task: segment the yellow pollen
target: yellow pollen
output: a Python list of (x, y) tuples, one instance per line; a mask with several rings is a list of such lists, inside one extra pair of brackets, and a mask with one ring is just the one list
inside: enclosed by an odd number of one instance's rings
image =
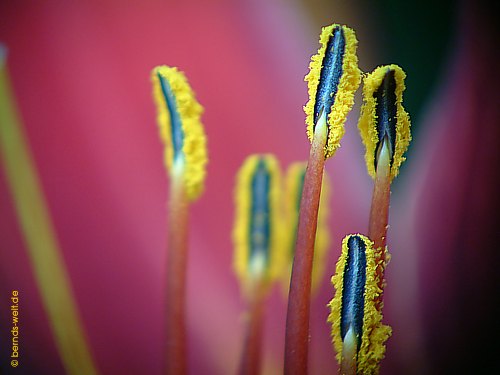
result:
[[(157, 120), (161, 138), (165, 146), (165, 163), (173, 178), (179, 173), (184, 180), (188, 200), (193, 201), (200, 196), (203, 191), (206, 172), (207, 156), (206, 138), (201, 119), (203, 108), (198, 102), (184, 74), (175, 67), (159, 66), (152, 70), (151, 76), (154, 100), (157, 106)], [(172, 126), (174, 115), (180, 120), (182, 131), (182, 156), (174, 159), (174, 146), (172, 136)], [(176, 113), (171, 113), (168, 106), (167, 99), (162, 90), (159, 75), (166, 80), (172, 93)]]
[(314, 131), (314, 110), (321, 73), (328, 43), (336, 28), (340, 27), (343, 32), (345, 40), (345, 47), (342, 59), (342, 74), (337, 89), (336, 96), (327, 120), (328, 128), (328, 137), (327, 144), (325, 148), (325, 158), (331, 157), (340, 145), (340, 141), (345, 132), (344, 126), (348, 113), (352, 109), (354, 102), (354, 95), (360, 84), (361, 80), (361, 72), (358, 66), (358, 61), (356, 53), (357, 45), (357, 40), (354, 31), (348, 27), (334, 24), (323, 28), (320, 37), (320, 47), (316, 55), (312, 55), (309, 67), (310, 70), (305, 79), (308, 83), (308, 88), (309, 100), (304, 108), (306, 116), (307, 132), (308, 138), (312, 142)]
[(358, 124), (359, 131), (366, 149), (365, 158), (368, 172), (373, 179), (376, 175), (374, 164), (377, 145), (379, 141), (376, 112), (377, 101), (374, 94), (380, 86), (388, 70), (393, 70), (396, 83), (396, 132), (395, 147), (390, 174), (391, 181), (398, 175), (400, 166), (405, 160), (404, 155), (408, 148), (411, 138), (411, 126), (409, 116), (402, 105), (403, 95), (405, 88), (404, 80), (407, 76), (399, 66), (393, 64), (386, 66), (381, 66), (377, 68), (371, 73), (366, 76), (363, 81), (363, 104), (360, 117)]
[[(280, 197), (282, 189), (280, 168), (277, 159), (271, 154), (262, 155), (253, 154), (247, 158), (238, 172), (235, 191), (235, 204), (236, 208), (235, 221), (233, 232), (234, 256), (233, 264), (235, 272), (240, 281), (241, 289), (246, 296), (252, 286), (253, 282), (258, 281), (268, 285), (273, 281), (280, 277), (283, 270), (284, 260), (284, 249)], [(269, 177), (269, 186), (266, 192), (269, 211), (266, 216), (259, 212), (252, 212), (253, 187), (252, 182), (260, 163), (264, 164)], [(257, 226), (269, 225), (269, 239), (259, 232), (252, 233), (252, 225)], [(262, 247), (267, 242), (267, 248)], [(263, 252), (268, 255), (263, 257)]]
[[(379, 362), (384, 358), (385, 352), (385, 343), (392, 333), (392, 328), (382, 323), (382, 312), (383, 304), (380, 304), (380, 311), (377, 307), (376, 301), (382, 291), (378, 286), (380, 275), (384, 273), (379, 271), (387, 266), (385, 262), (380, 263), (376, 261), (376, 256), (373, 247), (373, 242), (365, 236), (357, 234), (363, 241), (365, 245), (366, 263), (366, 279), (364, 291), (363, 328), (362, 326), (361, 344), (358, 349), (357, 362), (357, 371), (361, 374), (377, 374), (379, 370)], [(343, 348), (343, 344), (341, 334), (341, 323), (342, 301), (344, 278), (344, 272), (346, 267), (348, 254), (348, 244), (349, 238), (354, 235), (347, 235), (342, 242), (342, 252), (336, 266), (336, 272), (332, 279), (332, 283), (335, 289), (335, 295), (328, 305), (331, 311), (328, 318), (328, 322), (332, 324), (332, 338), (334, 347), (337, 354), (337, 361), (341, 362)]]

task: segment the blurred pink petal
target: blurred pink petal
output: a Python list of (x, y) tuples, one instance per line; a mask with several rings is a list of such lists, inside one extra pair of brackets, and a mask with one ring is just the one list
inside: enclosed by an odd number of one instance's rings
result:
[[(192, 374), (231, 374), (236, 368), (243, 334), (242, 313), (244, 308), (231, 267), (234, 175), (248, 153), (275, 152), (283, 166), (308, 156), (302, 108), (307, 94), (303, 80), (311, 54), (317, 49), (317, 30), (309, 31), (307, 22), (294, 7), (278, 1), (265, 1), (165, 3), (150, 0), (127, 6), (118, 1), (75, 3), (46, 2), (27, 6), (18, 2), (0, 3), (0, 39), (9, 46), (8, 65), (18, 102), (98, 368), (102, 374), (161, 374), (162, 362), (167, 179), (162, 163), (162, 145), (158, 138), (149, 79), (150, 68), (159, 64), (175, 65), (185, 72), (205, 110), (204, 120), (210, 149), (206, 194), (192, 208), (191, 246), (188, 287), (189, 361)], [(461, 49), (455, 57), (446, 84), (434, 102), (425, 132), (417, 138), (400, 185), (395, 186), (389, 243), (394, 257), (387, 270), (386, 321), (395, 328), (382, 369), (394, 374), (428, 367), (436, 373), (462, 369), (463, 362), (455, 359), (479, 353), (480, 341), (491, 343), (489, 325), (494, 323), (494, 246), (483, 240), (498, 232), (494, 217), (500, 205), (496, 192), (498, 184), (498, 72), (495, 68), (496, 52), (491, 24), (480, 24), (474, 9), (461, 30)], [(20, 291), (23, 336), (21, 361), (26, 373), (63, 374), (17, 224), (4, 175), (0, 172), (0, 296), (8, 296), (14, 288)], [(341, 149), (327, 166), (333, 181), (331, 274), (340, 249), (340, 240), (346, 233), (366, 232), (371, 182), (365, 171), (362, 147), (355, 126), (357, 111), (353, 111)], [(312, 304), (311, 374), (332, 374), (336, 368), (328, 330), (326, 304), (334, 293), (327, 280)], [(285, 304), (279, 292), (273, 293), (268, 309), (264, 360), (270, 373), (282, 370)], [(422, 366), (421, 343), (427, 345), (428, 361)], [(0, 312), (9, 311), (9, 299), (0, 298)], [(0, 329), (8, 333), (8, 316), (1, 316)], [(1, 350), (0, 365), (7, 367), (8, 354)], [(2, 345), (11, 338), (1, 335)]]
[[(406, 266), (390, 267), (401, 274), (418, 272), (420, 280), (419, 285), (407, 285), (407, 291), (419, 289), (421, 306), (418, 312), (407, 314), (406, 321), (423, 313), (423, 336), (427, 357), (423, 368), (429, 373), (495, 373), (499, 368), (496, 356), (499, 347), (494, 332), (498, 315), (497, 301), (498, 291), (498, 251), (496, 243), (500, 202), (498, 197), (500, 152), (498, 147), (500, 136), (500, 113), (498, 89), (500, 78), (497, 67), (498, 51), (496, 44), (498, 33), (490, 8), (484, 3), (464, 2), (458, 32), (458, 50), (451, 58), (444, 85), (432, 103), (431, 110), (426, 120), (425, 132), (415, 139), (415, 150), (411, 153), (409, 166), (412, 170), (405, 185), (411, 195), (397, 202), (400, 221), (416, 214), (414, 228), (406, 240), (400, 237), (398, 243), (410, 256), (405, 258)], [(422, 333), (414, 331), (413, 341), (420, 341)], [(400, 299), (399, 303), (417, 306), (415, 302)], [(408, 263), (418, 260), (418, 270)], [(408, 311), (408, 307), (398, 309)]]

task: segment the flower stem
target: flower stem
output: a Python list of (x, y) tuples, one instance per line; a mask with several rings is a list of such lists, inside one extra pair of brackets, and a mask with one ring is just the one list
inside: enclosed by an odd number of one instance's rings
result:
[[(386, 140), (384, 139), (379, 156), (377, 166), (369, 223), (369, 237), (374, 243), (374, 249), (376, 253), (376, 261), (377, 265), (384, 264), (386, 255), (385, 252), (389, 213), (390, 197), (390, 187), (391, 183), (390, 172), (390, 155)], [(385, 267), (377, 267), (379, 287), (383, 291), (384, 277), (384, 271)], [(380, 293), (378, 300), (379, 306), (382, 300), (382, 293)]]
[(183, 167), (179, 168), (174, 167), (170, 177), (170, 188), (168, 236), (167, 263), (166, 308), (166, 375), (183, 375), (187, 374), (186, 351), (185, 315), (187, 252), (189, 208), (183, 177)]
[(257, 375), (260, 373), (261, 361), (261, 350), (263, 321), (263, 315), (265, 295), (265, 290), (261, 282), (257, 282), (251, 292), (246, 334), (242, 356), (240, 364), (239, 373), (241, 375)]
[(297, 238), (290, 287), (286, 325), (285, 350), (285, 362), (284, 373), (288, 375), (295, 374), (307, 374), (309, 331), (309, 319), (311, 284), (311, 277), (318, 212), (325, 158), (325, 147), (327, 136), (326, 116), (322, 115), (315, 128), (307, 169), (305, 175), (300, 207)]

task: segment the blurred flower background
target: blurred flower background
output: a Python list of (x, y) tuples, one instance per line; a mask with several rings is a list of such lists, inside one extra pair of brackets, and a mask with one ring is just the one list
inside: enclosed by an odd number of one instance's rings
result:
[[(392, 258), (386, 273), (385, 322), (393, 327), (381, 373), (493, 373), (500, 368), (495, 359), (499, 346), (495, 337), (498, 293), (497, 216), (500, 206), (498, 191), (500, 122), (499, 110), (498, 35), (492, 16), (499, 13), (487, 1), (352, 1), (346, 2), (261, 0), (221, 1), (141, 1), (32, 2), (7, 0), (0, 3), (0, 41), (8, 47), (6, 62), (26, 133), (96, 364), (101, 374), (161, 374), (162, 361), (167, 183), (148, 73), (157, 64), (174, 65), (185, 71), (205, 111), (203, 118), (208, 138), (209, 162), (205, 194), (192, 206), (188, 279), (188, 318), (189, 362), (191, 374), (232, 374), (236, 370), (242, 343), (244, 305), (231, 267), (234, 176), (247, 154), (274, 152), (284, 167), (309, 155), (302, 108), (308, 97), (304, 80), (310, 56), (317, 50), (320, 27), (335, 22), (349, 25), (357, 31), (360, 66), (364, 72), (386, 63), (399, 63), (408, 74), (405, 102), (412, 119), (415, 140), (393, 189), (388, 243)], [(0, 368), (3, 373), (32, 374), (64, 374), (36, 285), (4, 171), (0, 172)], [(332, 181), (331, 217), (332, 245), (324, 284), (312, 302), (310, 366), (312, 374), (332, 374), (337, 369), (326, 320), (333, 291), (330, 281), (345, 233), (366, 232), (372, 183), (365, 170), (362, 145), (356, 127), (360, 99), (358, 95), (340, 151), (326, 165)], [(286, 305), (279, 287), (269, 301), (265, 328), (264, 373), (277, 374), (282, 369)], [(10, 368), (10, 291), (20, 291), (20, 366)]]

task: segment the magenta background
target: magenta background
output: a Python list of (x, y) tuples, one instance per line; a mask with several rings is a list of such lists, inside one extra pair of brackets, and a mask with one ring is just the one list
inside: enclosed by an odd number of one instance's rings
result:
[[(150, 1), (133, 4), (116, 1), (58, 2), (5, 1), (0, 4), (0, 40), (9, 47), (7, 64), (23, 121), (98, 368), (102, 374), (161, 374), (163, 323), (167, 181), (157, 129), (149, 79), (150, 68), (159, 64), (177, 65), (185, 72), (205, 109), (203, 118), (208, 138), (209, 162), (205, 194), (192, 206), (188, 289), (189, 359), (191, 374), (230, 374), (235, 372), (241, 346), (244, 307), (232, 269), (233, 178), (246, 155), (256, 152), (274, 152), (284, 167), (294, 161), (308, 158), (302, 107), (308, 96), (303, 80), (311, 54), (316, 51), (318, 30), (300, 7), (275, 0), (271, 1), (166, 2)], [(394, 329), (382, 367), (382, 373), (455, 373), (468, 369), (466, 358), (481, 356), (486, 369), (493, 360), (496, 347), (489, 330), (495, 319), (497, 246), (485, 240), (497, 233), (499, 138), (498, 75), (493, 24), (478, 11), (481, 6), (465, 8), (448, 70), (442, 73), (442, 86), (430, 102), (423, 129), (393, 190), (389, 238), (392, 260), (387, 270), (385, 319)], [(13, 289), (20, 290), (21, 355), (17, 374), (63, 374), (30, 268), (3, 171), (0, 176), (0, 344), (9, 345), (10, 294)], [(362, 148), (355, 125), (359, 108), (354, 108), (341, 149), (326, 165), (334, 185), (331, 206), (332, 250), (327, 264), (332, 274), (344, 234), (366, 231), (371, 182), (365, 171)], [(330, 343), (326, 305), (334, 293), (326, 279), (312, 306), (311, 374), (331, 374), (337, 369)], [(279, 290), (271, 296), (266, 325), (265, 362), (270, 374), (282, 371), (285, 304)], [(0, 349), (0, 365), (9, 372), (8, 353)], [(360, 51), (377, 49), (360, 41)], [(362, 67), (375, 65), (366, 59), (359, 62)]]

